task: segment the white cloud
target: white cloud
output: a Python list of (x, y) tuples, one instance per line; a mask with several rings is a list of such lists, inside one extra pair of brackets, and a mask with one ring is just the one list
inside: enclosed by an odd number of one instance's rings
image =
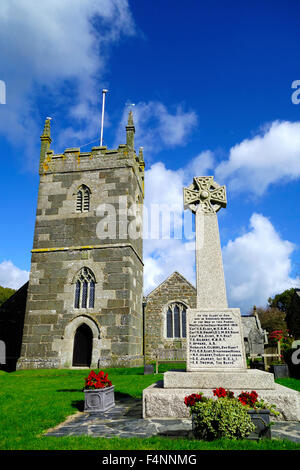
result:
[(145, 204), (147, 207), (154, 203), (159, 204), (178, 207), (182, 212), (183, 208), (183, 187), (191, 184), (194, 176), (204, 176), (213, 167), (214, 163), (213, 154), (209, 151), (204, 151), (191, 160), (186, 166), (177, 170), (172, 170), (165, 167), (164, 163), (160, 162), (154, 163), (145, 173), (145, 198)]
[(92, 137), (97, 134), (99, 125), (98, 113), (92, 111), (100, 99), (99, 90), (105, 71), (111, 43), (118, 41), (122, 35), (132, 35), (135, 31), (127, 0), (52, 0), (48, 2), (39, 2), (35, 0), (0, 0), (0, 54), (3, 65), (1, 79), (5, 81), (7, 86), (7, 104), (0, 109), (0, 132), (14, 143), (18, 141), (31, 150), (34, 137), (39, 135), (43, 122), (36, 128), (36, 122), (46, 117), (38, 117), (35, 100), (40, 94), (48, 98), (51, 94), (55, 103), (68, 109), (75, 126), (80, 124), (80, 132), (71, 127), (64, 130), (59, 140), (62, 144), (65, 139), (73, 139), (77, 145), (78, 139)]
[(3, 287), (8, 287), (14, 289), (20, 288), (23, 284), (27, 282), (29, 278), (29, 272), (21, 269), (17, 267), (10, 261), (4, 261), (0, 263), (0, 285)]
[(225, 182), (227, 180), (231, 189), (238, 191), (251, 192), (261, 196), (272, 183), (282, 183), (300, 178), (300, 122), (276, 121), (271, 124), (263, 128), (261, 133), (250, 139), (246, 139), (240, 143), (231, 148), (228, 160), (220, 163), (215, 172), (217, 180)]
[[(144, 150), (149, 156), (147, 159), (151, 158), (151, 154), (159, 152), (162, 148), (180, 146), (185, 144), (186, 139), (195, 127), (197, 123), (197, 114), (193, 111), (184, 111), (183, 107), (178, 105), (174, 111), (168, 109), (162, 102), (150, 101), (148, 103), (142, 102), (136, 103), (132, 109), (134, 116), (134, 122), (136, 130), (136, 148), (143, 146)], [(127, 122), (128, 114), (128, 105), (124, 110), (115, 141), (116, 146), (123, 140), (124, 128)]]
[(291, 256), (295, 248), (291, 242), (282, 239), (270, 221), (262, 215), (254, 213), (250, 220), (250, 230), (234, 240), (229, 242), (223, 249), (223, 256), (225, 276), (227, 288), (229, 305), (232, 307), (239, 307), (246, 314), (254, 305), (261, 306), (265, 306), (269, 297), (286, 289), (299, 285), (300, 278), (294, 279), (290, 277), (291, 269)]
[(147, 294), (156, 287), (175, 271), (179, 271), (188, 280), (193, 283), (195, 283), (195, 273), (194, 269), (195, 263), (195, 251), (190, 246), (194, 242), (184, 242), (181, 240), (172, 239), (168, 240), (159, 240), (155, 241), (151, 240), (145, 240), (144, 245), (144, 291)]
[(184, 182), (186, 186), (192, 183), (193, 177), (197, 176), (201, 176), (212, 175), (215, 161), (214, 160), (214, 156), (211, 151), (207, 150), (200, 153), (188, 163), (184, 169)]
[[(145, 187), (144, 234), (145, 238), (144, 245), (144, 274), (145, 293), (154, 288), (168, 276), (176, 270), (186, 277), (190, 282), (195, 282), (195, 252), (192, 228), (192, 214), (189, 210), (183, 212), (183, 187), (191, 183), (193, 176), (202, 176), (210, 170), (214, 162), (212, 152), (206, 151), (196, 156), (186, 167), (176, 170), (167, 169), (162, 162), (154, 163), (145, 173)], [(175, 231), (175, 238), (162, 239), (170, 234), (168, 217), (171, 211), (171, 222)], [(155, 218), (156, 208), (162, 212), (162, 219)], [(182, 236), (182, 228), (184, 229), (185, 240)], [(153, 234), (158, 236), (153, 239)]]
[[(247, 313), (254, 305), (265, 305), (269, 297), (286, 289), (300, 284), (300, 279), (291, 277), (292, 264), (290, 259), (296, 247), (291, 242), (283, 240), (270, 221), (261, 214), (253, 214), (250, 220), (250, 230), (230, 242), (223, 248), (223, 259), (229, 306), (234, 307), (239, 307), (243, 313)], [(155, 163), (146, 171), (145, 178), (146, 195), (145, 204), (147, 214), (151, 213), (152, 204), (157, 204), (162, 210), (173, 209), (178, 226), (182, 225), (183, 203), (182, 188), (192, 181), (192, 176), (209, 174), (214, 162), (213, 155), (209, 152), (203, 152), (191, 161), (187, 166), (176, 171), (167, 169), (162, 162)], [(167, 226), (165, 232), (161, 230), (159, 239), (151, 239), (151, 232), (149, 238), (144, 240), (144, 248), (145, 276), (144, 281), (146, 294), (154, 288), (175, 270), (179, 271), (191, 281), (195, 283), (195, 266), (194, 241), (174, 238), (163, 240), (162, 235), (167, 235)], [(150, 219), (155, 229), (158, 222)], [(191, 217), (190, 210), (184, 212)]]

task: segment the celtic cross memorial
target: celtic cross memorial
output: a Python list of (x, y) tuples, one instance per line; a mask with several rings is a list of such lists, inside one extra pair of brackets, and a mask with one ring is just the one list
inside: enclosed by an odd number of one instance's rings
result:
[(196, 273), (197, 305), (196, 309), (187, 309), (187, 371), (232, 370), (246, 371), (246, 365), (240, 313), (239, 308), (228, 308), (217, 215), (218, 210), (227, 206), (226, 188), (215, 182), (213, 176), (193, 177), (193, 183), (184, 190), (184, 207), (189, 209), (195, 214), (196, 238), (195, 242), (196, 260)]

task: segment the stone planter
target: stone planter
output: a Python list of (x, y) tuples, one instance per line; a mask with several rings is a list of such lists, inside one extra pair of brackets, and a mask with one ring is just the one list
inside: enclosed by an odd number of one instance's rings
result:
[(286, 364), (280, 364), (276, 365), (271, 365), (270, 368), (270, 373), (271, 371), (274, 375), (274, 379), (279, 378), (289, 377), (289, 372), (288, 365)]
[(270, 410), (266, 409), (252, 409), (247, 411), (252, 421), (255, 426), (255, 430), (246, 438), (250, 440), (255, 440), (263, 438), (267, 438), (271, 439), (270, 415)]
[(108, 387), (101, 389), (92, 389), (84, 390), (85, 398), (84, 407), (84, 411), (89, 412), (104, 412), (110, 409), (115, 406), (114, 391), (114, 386), (110, 386), (112, 387)]

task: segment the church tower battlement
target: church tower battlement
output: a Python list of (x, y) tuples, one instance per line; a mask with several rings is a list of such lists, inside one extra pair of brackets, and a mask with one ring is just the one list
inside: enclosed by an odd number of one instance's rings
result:
[(79, 148), (67, 148), (63, 154), (56, 154), (51, 150), (50, 119), (47, 117), (41, 139), (41, 146), (39, 172), (40, 178), (33, 247), (21, 355), (16, 368), (40, 368), (134, 366), (142, 364), (142, 338), (143, 322), (142, 305), (143, 283), (143, 254), (142, 225), (144, 190), (144, 170), (145, 166), (142, 149), (137, 154), (134, 149), (134, 137), (135, 131), (132, 112), (130, 111), (126, 128), (126, 143), (111, 151), (104, 146), (92, 148), (90, 152), (81, 152)]

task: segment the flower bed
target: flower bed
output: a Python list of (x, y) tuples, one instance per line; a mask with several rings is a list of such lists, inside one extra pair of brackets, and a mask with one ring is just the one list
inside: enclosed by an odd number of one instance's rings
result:
[(224, 438), (235, 439), (258, 439), (262, 437), (271, 437), (269, 414), (280, 415), (275, 409), (275, 406), (258, 399), (258, 395), (256, 391), (240, 393), (236, 398), (233, 392), (220, 387), (213, 390), (213, 394), (218, 399), (207, 398), (202, 393), (189, 395), (185, 399), (185, 404), (189, 408), (192, 419), (192, 424), (195, 437), (200, 439), (211, 440)]

